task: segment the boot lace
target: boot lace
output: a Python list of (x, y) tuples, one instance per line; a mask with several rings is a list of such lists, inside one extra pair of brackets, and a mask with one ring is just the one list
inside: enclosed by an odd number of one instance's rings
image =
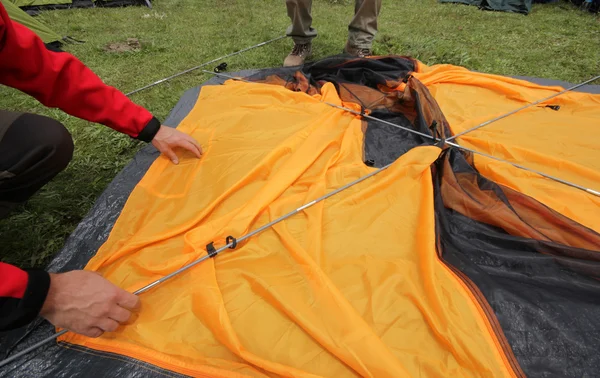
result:
[(294, 55), (300, 56), (301, 55), (308, 51), (308, 44), (295, 44), (294, 46), (291, 54)]

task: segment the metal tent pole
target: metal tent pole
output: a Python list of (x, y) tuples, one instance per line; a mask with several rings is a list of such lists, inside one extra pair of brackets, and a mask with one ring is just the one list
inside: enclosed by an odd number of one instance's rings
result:
[(226, 58), (234, 56), (253, 49), (263, 46), (281, 39), (286, 38), (286, 36), (282, 36), (263, 42), (223, 56), (213, 59), (209, 61), (167, 77), (130, 92), (125, 95), (130, 96), (134, 94), (177, 77), (193, 71)]
[(461, 146), (453, 142), (446, 141), (447, 144), (453, 147), (492, 159), (500, 162), (507, 163), (517, 168), (533, 173), (537, 174), (544, 177), (558, 182), (587, 192), (593, 195), (600, 197), (600, 192), (556, 177), (550, 175), (534, 169), (528, 168), (519, 164), (515, 163), (484, 153)]
[[(133, 294), (138, 295), (180, 274), (202, 262), (208, 259), (216, 256), (229, 248), (234, 250), (237, 244), (270, 228), (288, 218), (308, 208), (333, 196), (353, 186), (366, 180), (390, 167), (392, 163), (375, 170), (343, 186), (307, 203), (284, 215), (237, 239), (227, 238), (227, 244), (220, 248), (213, 251), (208, 251), (208, 254), (157, 280), (133, 292)], [(0, 361), (0, 367), (4, 366), (9, 363), (56, 339), (58, 337), (68, 332), (67, 330), (62, 330), (49, 337), (27, 348), (4, 360)]]
[[(155, 82), (130, 92), (125, 95), (130, 96), (134, 94), (177, 77), (193, 71), (226, 58), (241, 54), (242, 53), (271, 43), (287, 37), (284, 35), (237, 51), (214, 59)], [(0, 362), (0, 367), (1, 367), (30, 352), (49, 342), (66, 333), (67, 333), (67, 330), (62, 330), (49, 337), (18, 353)], [(211, 256), (204, 256), (204, 257), (154, 282), (134, 292), (134, 294), (139, 294), (144, 292), (151, 288), (205, 260)], [(228, 245), (218, 250), (217, 253), (230, 247), (229, 243)], [(147, 0), (145, 1), (150, 8), (152, 4)], [(250, 237), (249, 234), (245, 238)]]
[[(488, 154), (464, 147), (450, 140), (461, 134), (458, 134), (452, 138), (449, 138), (444, 141), (447, 144), (458, 149), (489, 158), (501, 162), (509, 164), (515, 167), (544, 177), (558, 182), (584, 191), (590, 194), (600, 197), (600, 192), (550, 175), (524, 166), (519, 164), (508, 161)], [(436, 142), (442, 141), (440, 139), (400, 125), (361, 113), (351, 109), (327, 102), (323, 102), (323, 103), (333, 107), (378, 122), (407, 131), (426, 138), (431, 139)], [(203, 72), (218, 76), (220, 76), (235, 80), (243, 81), (249, 83), (256, 83), (229, 75), (202, 70)], [(585, 82), (572, 87), (568, 90), (574, 89), (599, 78), (600, 76), (598, 76)], [(516, 113), (518, 111), (514, 111), (511, 113), (504, 116)], [(547, 98), (539, 102), (549, 99)], [(555, 94), (554, 97), (558, 95), (559, 94)]]
[(468, 133), (486, 126), (492, 123), (507, 117), (523, 110), (531, 107), (554, 98), (594, 81), (600, 79), (600, 75), (592, 78), (579, 84), (573, 86), (567, 89), (565, 89), (552, 95), (521, 107), (512, 111), (489, 120), (474, 127), (467, 130), (461, 132), (447, 139), (446, 141), (451, 141)]
[[(198, 264), (210, 258), (215, 256), (229, 248), (235, 248), (238, 242), (241, 242), (316, 204), (373, 176), (390, 167), (393, 163), (387, 165), (357, 179), (282, 216), (273, 221), (268, 223), (236, 240), (229, 242), (224, 246), (165, 276), (137, 290), (133, 294), (138, 295), (176, 276)], [(600, 75), (587, 81), (560, 92), (554, 95), (538, 101), (504, 115), (479, 126), (456, 135), (451, 138), (445, 140), (445, 143), (453, 147), (512, 165), (516, 167), (542, 176), (600, 197), (600, 192), (552, 176), (481, 152), (464, 147), (449, 141), (461, 135), (508, 116), (526, 108), (555, 97), (568, 91), (575, 89), (592, 81), (597, 80)], [(438, 138), (383, 120), (334, 104), (323, 102), (327, 105), (385, 124), (440, 142)], [(25, 355), (47, 343), (68, 332), (67, 330), (62, 330), (14, 355), (0, 362), (1, 367)], [(214, 60), (159, 81), (130, 93), (132, 94), (180, 75), (202, 67), (213, 62), (274, 41), (285, 37), (280, 37)], [(246, 82), (251, 82), (241, 78), (237, 78), (229, 75), (202, 70), (203, 72)]]

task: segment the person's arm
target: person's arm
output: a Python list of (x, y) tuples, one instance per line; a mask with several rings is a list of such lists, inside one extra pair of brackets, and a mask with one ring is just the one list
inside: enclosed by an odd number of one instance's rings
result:
[(130, 319), (131, 313), (139, 307), (138, 297), (116, 286), (94, 272), (79, 270), (57, 274), (50, 274), (42, 270), (22, 270), (12, 265), (0, 262), (0, 332), (25, 326), (40, 315), (58, 327), (91, 337), (97, 337), (106, 332), (111, 332)]
[(15, 88), (32, 96), (46, 106), (58, 108), (73, 116), (105, 125), (130, 136), (147, 142), (151, 142), (161, 126), (160, 121), (144, 108), (135, 104), (115, 88), (107, 85), (79, 60), (69, 53), (49, 51), (39, 37), (28, 28), (10, 19), (4, 7), (0, 5), (0, 83)]
[(160, 121), (144, 108), (135, 104), (116, 88), (104, 84), (98, 76), (72, 55), (65, 52), (53, 52), (48, 50), (41, 39), (33, 32), (24, 26), (12, 21), (0, 2), (0, 83), (20, 90), (34, 97), (43, 104), (49, 107), (56, 107), (73, 116), (105, 125), (139, 140), (150, 142), (174, 163), (178, 164), (178, 158), (174, 151), (177, 146), (190, 151), (199, 159), (202, 153), (200, 145), (190, 136), (175, 129), (160, 125)]
[(50, 285), (50, 277), (48, 273), (38, 270), (34, 270), (26, 271), (5, 263), (0, 262), (0, 331), (16, 328), (26, 325), (37, 317), (45, 301)]

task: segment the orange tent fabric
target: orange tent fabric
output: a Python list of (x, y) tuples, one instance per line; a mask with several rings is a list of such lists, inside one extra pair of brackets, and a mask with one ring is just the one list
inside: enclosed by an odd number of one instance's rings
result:
[[(600, 162), (599, 155), (600, 143), (593, 133), (594, 128), (600, 127), (600, 95), (575, 92), (568, 92), (542, 104), (529, 108), (457, 138), (458, 143), (468, 148), (494, 156), (600, 192)], [(484, 122), (561, 91), (560, 87), (545, 87), (520, 80), (488, 74), (471, 72), (461, 67), (441, 65), (426, 68), (426, 72), (415, 75), (431, 92), (447, 118), (454, 134), (467, 130)], [(600, 233), (598, 217), (600, 198), (572, 187), (482, 156), (475, 156), (476, 167), (486, 177), (535, 198), (549, 207)], [(560, 105), (563, 111), (556, 111), (546, 105)]]
[[(478, 290), (440, 259), (437, 252), (431, 167), (443, 150), (436, 146), (419, 146), (403, 154), (389, 169), (283, 222), (238, 246), (143, 294), (140, 315), (129, 325), (95, 340), (67, 333), (61, 341), (136, 358), (180, 373), (194, 376), (295, 377), (421, 377), (506, 377), (522, 375), (496, 321)], [(356, 104), (342, 100), (333, 84), (326, 83), (318, 93), (293, 92), (281, 85), (229, 81), (223, 85), (203, 88), (195, 106), (178, 128), (193, 135), (206, 151), (201, 159), (186, 158), (176, 167), (161, 157), (152, 166), (131, 195), (110, 236), (87, 267), (131, 292), (205, 255), (209, 242), (222, 247), (228, 234), (239, 237), (300, 206), (376, 169), (363, 164), (364, 120), (324, 102), (360, 109)], [(586, 123), (599, 118), (600, 96), (570, 93), (553, 103), (577, 102), (581, 112), (561, 116), (549, 109), (536, 107), (458, 139), (458, 144), (512, 161), (525, 162), (533, 168), (593, 188), (600, 180), (600, 151), (583, 131)], [(420, 67), (422, 72), (413, 75), (429, 89), (455, 133), (558, 90), (447, 66)], [(600, 232), (600, 200), (586, 193), (501, 163), (475, 156), (475, 165), (483, 175), (534, 198), (585, 226)]]

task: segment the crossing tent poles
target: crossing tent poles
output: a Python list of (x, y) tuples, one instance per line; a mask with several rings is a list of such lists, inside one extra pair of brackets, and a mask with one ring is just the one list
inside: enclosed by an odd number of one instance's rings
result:
[[(138, 295), (182, 273), (196, 265), (230, 248), (235, 249), (238, 243), (243, 241), (308, 208), (361, 182), (373, 176), (390, 167), (391, 163), (355, 180), (323, 196), (311, 201), (284, 215), (237, 239), (232, 237), (228, 237), (225, 245), (218, 249), (212, 248), (212, 243), (207, 246), (207, 250), (208, 254), (181, 268), (135, 291), (134, 294)], [(437, 142), (439, 141), (448, 145), (462, 150), (467, 151), (510, 164), (518, 168), (532, 172), (562, 183), (585, 191), (594, 195), (600, 196), (598, 191), (583, 187), (549, 175), (522, 166), (511, 162), (460, 146), (447, 140), (441, 140), (432, 136), (407, 128), (346, 108), (334, 104), (326, 103), (326, 104), (372, 120), (396, 127), (432, 140)], [(1, 367), (23, 356), (45, 344), (68, 332), (67, 330), (63, 330), (0, 362)], [(227, 75), (202, 70), (204, 72), (237, 80), (248, 81)], [(223, 58), (223, 57), (193, 68), (184, 72), (188, 72)], [(508, 113), (501, 118), (503, 118), (515, 113), (524, 108)], [(569, 89), (571, 90), (586, 83), (586, 82)], [(170, 78), (166, 78), (159, 82), (164, 82)], [(171, 77), (175, 77), (184, 73), (180, 73)], [(546, 99), (538, 101), (537, 103), (548, 100)], [(262, 45), (270, 42), (270, 40), (261, 44)], [(145, 86), (142, 90), (150, 86)], [(587, 82), (595, 80), (595, 78)], [(138, 92), (138, 90), (131, 93)]]
[[(130, 96), (134, 94), (170, 80), (177, 77), (193, 71), (223, 59), (237, 55), (256, 48), (261, 47), (284, 38), (286, 37), (286, 35), (271, 39), (243, 49), (214, 59), (170, 76), (135, 90), (126, 94), (126, 96)], [(68, 330), (63, 330), (4, 360), (0, 361), (0, 367), (1, 367), (23, 356), (45, 344), (66, 333)], [(162, 282), (203, 261), (210, 256), (206, 256), (177, 271), (156, 281), (145, 287), (138, 290), (133, 294), (139, 294)], [(216, 251), (218, 253), (230, 247), (230, 244)], [(245, 238), (251, 237), (247, 235)]]
[[(446, 139), (443, 142), (448, 145), (455, 148), (492, 159), (501, 162), (509, 164), (517, 168), (527, 171), (572, 187), (582, 190), (590, 194), (600, 197), (600, 191), (585, 187), (550, 175), (494, 156), (465, 147), (450, 141), (457, 137), (475, 129), (474, 128)], [(439, 138), (399, 125), (341, 106), (326, 102), (322, 102), (335, 108), (378, 122), (407, 131), (420, 136), (430, 139), (435, 142), (441, 142)], [(504, 118), (526, 108), (555, 97), (568, 91), (575, 89), (600, 78), (599, 76), (593, 78), (554, 95), (505, 114), (494, 119), (497, 120)], [(253, 83), (253, 82), (240, 78), (225, 74), (202, 70), (202, 72), (235, 80)], [(482, 127), (494, 121), (491, 120), (486, 123), (475, 128)]]

